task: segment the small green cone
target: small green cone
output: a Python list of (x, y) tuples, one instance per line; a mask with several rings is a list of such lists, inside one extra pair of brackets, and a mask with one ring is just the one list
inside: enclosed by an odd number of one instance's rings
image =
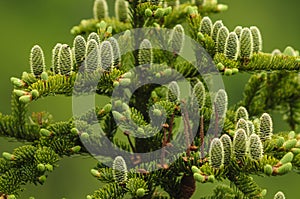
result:
[(158, 117), (162, 115), (162, 114), (161, 110), (157, 109), (154, 109), (153, 112), (154, 117), (155, 116), (159, 116)]
[(232, 69), (226, 68), (224, 72), (225, 75), (227, 76), (231, 76), (233, 73)]
[(225, 68), (225, 67), (222, 63), (218, 63), (217, 66), (217, 67), (219, 71), (223, 71)]
[(114, 87), (117, 87), (121, 84), (117, 81), (114, 81), (113, 84)]
[(72, 127), (71, 132), (73, 135), (78, 135), (79, 133), (78, 129), (77, 128), (73, 128)]
[(232, 74), (237, 74), (239, 71), (239, 69), (237, 68), (233, 68), (232, 70)]
[(198, 167), (194, 166), (192, 166), (191, 169), (193, 173), (199, 173), (200, 171)]
[(293, 160), (294, 154), (291, 152), (289, 152), (283, 156), (279, 162), (279, 164), (283, 165), (284, 164), (291, 162)]
[(279, 167), (277, 171), (278, 174), (281, 175), (285, 174), (291, 171), (292, 169), (292, 165), (289, 161), (289, 163), (287, 163)]
[(119, 82), (121, 86), (129, 86), (131, 84), (131, 80), (128, 78), (122, 78), (122, 80), (121, 78)]
[(42, 129), (41, 128), (40, 133), (42, 136), (49, 137), (53, 135), (53, 133), (46, 129)]
[(91, 171), (90, 171), (93, 176), (96, 177), (100, 177), (100, 175), (101, 175), (99, 171), (95, 169), (91, 169)]
[(288, 151), (293, 148), (295, 148), (293, 147), (297, 144), (297, 140), (295, 139), (290, 140), (286, 141), (283, 145), (284, 150)]
[(45, 182), (47, 178), (44, 174), (42, 177), (41, 175), (38, 179), (39, 182), (43, 184)]
[(80, 135), (81, 140), (86, 141), (89, 139), (89, 134), (85, 132)]
[(53, 166), (50, 164), (46, 164), (45, 166), (46, 170), (52, 172), (53, 170)]
[(45, 165), (40, 163), (40, 164), (37, 165), (37, 167), (38, 171), (43, 172), (45, 171)]
[(282, 147), (285, 141), (283, 137), (280, 136), (280, 138), (279, 136), (276, 142), (276, 144), (277, 148), (278, 148)]
[(103, 107), (104, 113), (108, 113), (111, 112), (112, 106), (111, 104), (107, 104)]
[(291, 152), (296, 155), (300, 153), (300, 148), (293, 148), (292, 147)]
[(118, 121), (125, 120), (126, 119), (125, 116), (120, 113), (116, 111), (112, 111), (114, 118)]
[(76, 147), (72, 147), (71, 150), (73, 153), (77, 153), (81, 150), (81, 146), (74, 146)]
[(264, 166), (264, 173), (269, 176), (273, 173), (273, 169), (271, 165), (267, 164), (268, 165)]
[(21, 90), (14, 89), (14, 91), (13, 91), (15, 95), (19, 96), (20, 97), (26, 95), (30, 94), (29, 93), (25, 91)]
[(5, 152), (2, 153), (3, 158), (9, 161), (16, 159), (14, 158), (16, 157), (12, 154)]
[(205, 177), (199, 173), (194, 173), (193, 175), (194, 179), (198, 182), (202, 182), (201, 183), (205, 181)]
[(30, 92), (30, 93), (34, 99), (38, 98), (39, 96), (39, 92), (35, 89)]
[(148, 17), (152, 17), (153, 15), (153, 13), (151, 9), (147, 8), (145, 11), (145, 16)]
[(9, 195), (8, 194), (7, 199), (17, 199), (15, 195)]
[(154, 15), (156, 18), (160, 18), (164, 16), (164, 12), (165, 12), (163, 8), (159, 8), (155, 11)]
[(214, 175), (210, 175), (210, 177), (209, 175), (207, 181), (213, 183), (215, 180), (215, 176)]
[(10, 79), (13, 85), (17, 87), (23, 87), (25, 84), (25, 82), (17, 78), (13, 77)]
[(41, 78), (43, 81), (47, 81), (48, 80), (48, 76), (47, 72), (42, 72), (41, 77)]
[(145, 196), (145, 189), (141, 188), (139, 188), (138, 190), (137, 188), (136, 194), (138, 197), (142, 197)]
[(32, 101), (32, 96), (30, 95), (24, 95), (26, 96), (21, 96), (19, 99), (19, 101), (25, 104), (26, 104)]
[(289, 132), (288, 137), (288, 139), (294, 139), (296, 135), (294, 131), (290, 131), (292, 132)]

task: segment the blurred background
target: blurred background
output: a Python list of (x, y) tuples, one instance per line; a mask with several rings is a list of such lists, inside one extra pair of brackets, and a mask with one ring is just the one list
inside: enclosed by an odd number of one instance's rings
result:
[[(10, 114), (10, 97), (12, 86), (9, 79), (13, 76), (20, 77), (23, 71), (29, 71), (29, 52), (33, 45), (38, 44), (44, 49), (47, 67), (50, 66), (52, 49), (58, 42), (72, 45), (73, 36), (69, 33), (72, 26), (77, 25), (81, 19), (92, 17), (93, 0), (51, 0), (46, 1), (32, 0), (0, 0), (0, 58), (1, 62), (0, 85), (0, 112)], [(223, 13), (210, 16), (215, 20), (222, 19), (224, 24), (232, 30), (238, 25), (249, 26), (255, 25), (259, 27), (263, 36), (263, 47), (264, 52), (270, 52), (275, 48), (282, 50), (288, 45), (300, 50), (299, 12), (300, 1), (288, 0), (284, 1), (264, 0), (223, 0), (219, 3), (229, 4), (229, 10)], [(73, 157), (63, 159), (59, 164), (59, 168), (49, 175), (45, 185), (41, 186), (26, 185), (21, 198), (27, 198), (32, 195), (37, 199), (59, 198), (80, 199), (91, 193), (99, 187), (99, 183), (90, 174), (89, 170), (97, 164), (95, 159), (88, 157)], [(272, 197), (279, 190), (283, 191), (289, 199), (299, 199), (298, 191), (300, 176), (295, 173), (281, 177), (263, 178), (255, 177), (260, 186), (268, 189), (268, 199)], [(31, 104), (30, 111), (39, 111), (43, 110), (51, 112), (57, 121), (67, 119), (71, 117), (72, 108), (71, 99), (64, 97), (51, 97)], [(231, 105), (241, 99), (244, 86), (250, 76), (241, 72), (238, 76), (223, 77)], [(0, 138), (0, 154), (5, 151), (11, 151), (16, 147), (24, 144), (9, 138)], [(199, 185), (194, 197), (196, 199), (198, 194), (209, 194), (212, 186), (208, 185)], [(275, 131), (283, 130), (285, 126), (282, 122), (275, 122)], [(113, 1), (109, 0), (111, 15), (113, 14)]]

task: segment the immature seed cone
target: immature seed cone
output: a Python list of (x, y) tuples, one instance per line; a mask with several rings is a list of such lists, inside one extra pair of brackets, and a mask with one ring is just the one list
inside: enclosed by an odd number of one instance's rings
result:
[(246, 108), (242, 106), (241, 106), (236, 110), (235, 117), (235, 121), (238, 122), (240, 118), (243, 118), (244, 120), (248, 120), (249, 118), (248, 112)]
[(152, 64), (153, 57), (152, 48), (151, 42), (147, 39), (144, 39), (141, 43), (139, 48), (138, 57), (139, 65)]
[(93, 39), (97, 42), (98, 45), (100, 45), (100, 39), (99, 35), (95, 32), (91, 32), (93, 33), (90, 33), (87, 39), (87, 41), (89, 41)]
[(225, 48), (224, 52), (226, 57), (233, 60), (237, 60), (240, 50), (239, 45), (239, 41), (238, 37), (235, 32), (231, 32), (226, 39)]
[(60, 73), (59, 68), (59, 52), (62, 45), (61, 43), (57, 43), (53, 49), (52, 52), (52, 67), (51, 65), (52, 70), (55, 74), (59, 74)]
[(240, 56), (243, 58), (250, 59), (252, 57), (253, 53), (253, 39), (251, 31), (249, 28), (243, 28), (241, 33), (240, 40)]
[(105, 69), (106, 70), (111, 70), (113, 68), (114, 60), (113, 53), (113, 49), (111, 43), (109, 41), (105, 41), (101, 43), (100, 48), (100, 64), (101, 68)]
[(220, 138), (221, 141), (223, 145), (224, 153), (224, 165), (226, 165), (230, 162), (232, 154), (232, 142), (230, 136), (226, 135), (228, 134), (223, 134)]
[(73, 68), (73, 60), (71, 48), (66, 44), (63, 44), (60, 49), (59, 54), (59, 68), (60, 74), (65, 75), (70, 75), (71, 72)]
[(167, 99), (172, 102), (177, 102), (180, 98), (180, 90), (178, 85), (176, 81), (172, 81), (168, 86), (168, 88)]
[(36, 77), (40, 77), (41, 74), (44, 70), (45, 72), (45, 63), (44, 54), (40, 46), (36, 45), (31, 49), (30, 58), (30, 65), (31, 73)]
[(247, 137), (246, 132), (242, 129), (238, 129), (235, 133), (233, 141), (233, 146), (234, 154), (237, 160), (241, 160), (245, 157), (247, 150)]
[(241, 27), (243, 26), (238, 26), (236, 27), (235, 27), (234, 31), (237, 35), (239, 39), (243, 28)]
[(225, 48), (226, 40), (229, 34), (229, 31), (226, 26), (224, 26), (220, 28), (217, 35), (216, 47), (216, 51), (219, 53), (224, 53)]
[(271, 116), (267, 113), (264, 113), (260, 118), (260, 138), (263, 140), (270, 140), (273, 134), (273, 124)]
[(118, 41), (113, 37), (111, 37), (107, 40), (109, 41), (111, 45), (113, 50), (114, 64), (113, 63), (114, 67), (119, 67), (121, 62), (121, 55), (119, 46)]
[(263, 156), (263, 146), (261, 141), (258, 135), (254, 134), (252, 134), (249, 139), (249, 155), (252, 160), (260, 160)]
[(200, 31), (203, 34), (207, 34), (209, 36), (213, 35), (212, 34), (213, 27), (211, 19), (208, 17), (203, 17), (200, 23), (199, 33)]
[(222, 26), (223, 28), (223, 22), (220, 20), (219, 20), (215, 22), (212, 28), (212, 35), (211, 35), (213, 40), (216, 41), (217, 39), (218, 31), (219, 31)]
[(256, 53), (261, 52), (262, 50), (262, 37), (260, 31), (256, 26), (254, 26), (250, 27), (250, 29), (252, 34), (253, 40), (253, 52)]
[(248, 123), (245, 119), (241, 118), (242, 119), (239, 119), (236, 125), (236, 129), (242, 129), (246, 132), (249, 137), (250, 135), (249, 130)]
[(97, 42), (93, 39), (87, 42), (87, 44), (85, 54), (85, 68), (86, 72), (92, 72), (96, 70), (100, 64), (100, 55), (98, 46)]
[(108, 6), (106, 0), (95, 0), (93, 8), (93, 12), (94, 16), (95, 19), (100, 20), (108, 17)]
[(86, 48), (86, 42), (84, 38), (80, 35), (79, 35), (75, 37), (73, 44), (74, 50), (74, 54), (75, 60), (77, 67), (80, 67), (82, 62), (84, 61), (85, 54)]
[(202, 82), (200, 80), (193, 88), (193, 96), (195, 96), (197, 100), (200, 110), (201, 109), (203, 108), (205, 104), (206, 94), (205, 88)]
[(224, 150), (222, 142), (218, 138), (214, 138), (211, 142), (209, 153), (209, 162), (212, 167), (218, 169), (223, 165), (224, 161)]
[(170, 52), (172, 52), (177, 55), (178, 54), (182, 51), (184, 45), (185, 37), (185, 32), (183, 27), (181, 26), (183, 25), (176, 25), (173, 29), (171, 33), (170, 39), (169, 42), (169, 48)]
[(121, 183), (127, 181), (127, 172), (128, 174), (127, 166), (125, 160), (120, 156), (118, 156), (114, 159), (113, 164), (113, 176), (116, 182)]
[(115, 3), (115, 11), (116, 19), (122, 22), (126, 22), (128, 19), (129, 13), (128, 2), (124, 0), (116, 0)]

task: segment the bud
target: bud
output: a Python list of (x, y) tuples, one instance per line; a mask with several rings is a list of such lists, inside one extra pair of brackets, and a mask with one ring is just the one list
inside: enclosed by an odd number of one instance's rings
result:
[(45, 175), (38, 177), (38, 181), (43, 184), (46, 180), (47, 179)]
[(196, 181), (199, 182), (203, 183), (205, 180), (205, 176), (204, 176), (199, 173), (194, 173), (193, 176)]
[(17, 78), (13, 77), (10, 78), (10, 79), (13, 85), (17, 87), (23, 87), (25, 84), (25, 82)]
[(215, 180), (215, 176), (214, 175), (210, 175), (210, 177), (209, 175), (207, 181), (213, 183)]
[(285, 154), (281, 159), (278, 164), (279, 165), (283, 165), (292, 161), (294, 156), (292, 152), (289, 152)]
[(225, 75), (227, 76), (231, 76), (232, 74), (232, 69), (228, 68), (226, 68), (224, 72)]
[(26, 95), (19, 97), (19, 101), (25, 104), (26, 104), (32, 101), (32, 96), (30, 95)]
[(44, 71), (45, 72), (42, 72), (41, 76), (41, 80), (46, 81), (48, 80), (48, 73)]
[(159, 8), (155, 11), (154, 15), (156, 18), (160, 18), (164, 16), (164, 12), (165, 12), (163, 8)]
[(45, 166), (46, 170), (52, 172), (53, 170), (53, 166), (50, 164), (46, 164)]
[(288, 151), (294, 147), (295, 147), (296, 143), (297, 145), (297, 140), (295, 139), (290, 140), (286, 141), (283, 145), (284, 150)]
[(77, 128), (72, 128), (71, 131), (72, 134), (75, 135), (79, 135), (79, 132)]
[(81, 150), (81, 146), (74, 146), (76, 147), (72, 147), (71, 150), (73, 153), (77, 153)]
[(289, 161), (289, 163), (287, 163), (281, 166), (277, 169), (276, 173), (280, 175), (283, 175), (291, 171), (292, 169), (292, 165)]
[(41, 128), (43, 129), (40, 130), (40, 133), (42, 136), (49, 137), (53, 135), (53, 133), (46, 129)]
[(14, 89), (14, 91), (13, 91), (15, 95), (16, 95), (20, 97), (21, 96), (28, 95), (29, 93), (25, 91), (21, 90)]
[(148, 17), (152, 17), (153, 15), (153, 13), (151, 9), (147, 8), (145, 11), (145, 16)]
[(30, 92), (30, 93), (34, 99), (39, 97), (39, 92), (35, 89)]
[(200, 171), (198, 167), (194, 166), (192, 166), (191, 169), (193, 173), (200, 173)]
[(217, 10), (220, 12), (227, 11), (228, 10), (228, 6), (224, 4), (218, 4), (217, 6)]
[(137, 188), (136, 195), (139, 197), (143, 197), (144, 196), (146, 191), (144, 190), (146, 189), (140, 188), (138, 190)]
[(91, 169), (91, 174), (95, 177), (100, 177), (100, 175), (101, 175), (99, 171), (95, 169)]
[(16, 157), (12, 154), (5, 152), (2, 153), (3, 158), (9, 161), (16, 159), (14, 158)]
[(264, 173), (269, 176), (273, 173), (273, 169), (271, 165), (267, 164), (268, 165), (264, 166)]
[(219, 71), (223, 71), (225, 68), (225, 67), (222, 63), (218, 63), (217, 66), (217, 67)]
[(120, 85), (123, 86), (129, 86), (131, 84), (131, 80), (128, 78), (123, 78), (119, 80)]
[(44, 172), (45, 170), (45, 165), (43, 164), (39, 164), (38, 163), (37, 168), (40, 172)]

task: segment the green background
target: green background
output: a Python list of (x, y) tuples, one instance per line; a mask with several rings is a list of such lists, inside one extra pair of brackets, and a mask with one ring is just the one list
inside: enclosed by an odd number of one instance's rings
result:
[[(33, 0), (0, 0), (0, 61), (1, 65), (0, 82), (0, 112), (10, 114), (10, 95), (12, 88), (9, 78), (13, 76), (19, 77), (23, 71), (29, 71), (29, 53), (32, 46), (38, 44), (44, 49), (47, 67), (51, 61), (51, 50), (57, 42), (72, 44), (73, 36), (69, 33), (72, 26), (78, 24), (81, 19), (92, 17), (92, 10), (93, 0), (49, 0), (45, 1)], [(300, 34), (299, 21), (299, 11), (300, 1), (290, 0), (281, 1), (267, 0), (224, 0), (220, 2), (229, 5), (229, 11), (212, 16), (213, 20), (221, 19), (232, 31), (236, 25), (248, 26), (255, 25), (259, 27), (263, 35), (265, 52), (270, 52), (275, 48), (282, 50), (288, 45), (300, 50), (300, 42), (298, 38)], [(32, 195), (37, 199), (59, 198), (78, 199), (84, 198), (88, 193), (92, 193), (99, 185), (98, 181), (91, 177), (89, 170), (97, 163), (94, 159), (87, 157), (74, 157), (61, 160), (59, 168), (49, 175), (45, 185), (36, 187), (28, 184), (21, 198), (27, 198)], [(299, 199), (298, 190), (300, 177), (296, 172), (282, 177), (257, 178), (258, 183), (263, 187), (268, 188), (268, 199), (279, 190), (284, 191), (289, 199)], [(71, 116), (71, 99), (63, 97), (51, 97), (32, 104), (31, 111), (45, 110), (51, 112), (57, 121), (67, 119)], [(228, 93), (230, 104), (234, 103), (241, 99), (243, 87), (250, 75), (242, 73), (236, 76), (224, 78), (226, 89)], [(0, 138), (0, 154), (5, 151), (10, 151), (15, 147), (23, 144), (7, 138)], [(211, 185), (200, 185), (194, 198), (201, 192), (207, 194), (211, 189)], [(275, 130), (281, 130), (286, 125), (279, 121), (275, 123)], [(108, 1), (111, 6), (113, 1)]]

